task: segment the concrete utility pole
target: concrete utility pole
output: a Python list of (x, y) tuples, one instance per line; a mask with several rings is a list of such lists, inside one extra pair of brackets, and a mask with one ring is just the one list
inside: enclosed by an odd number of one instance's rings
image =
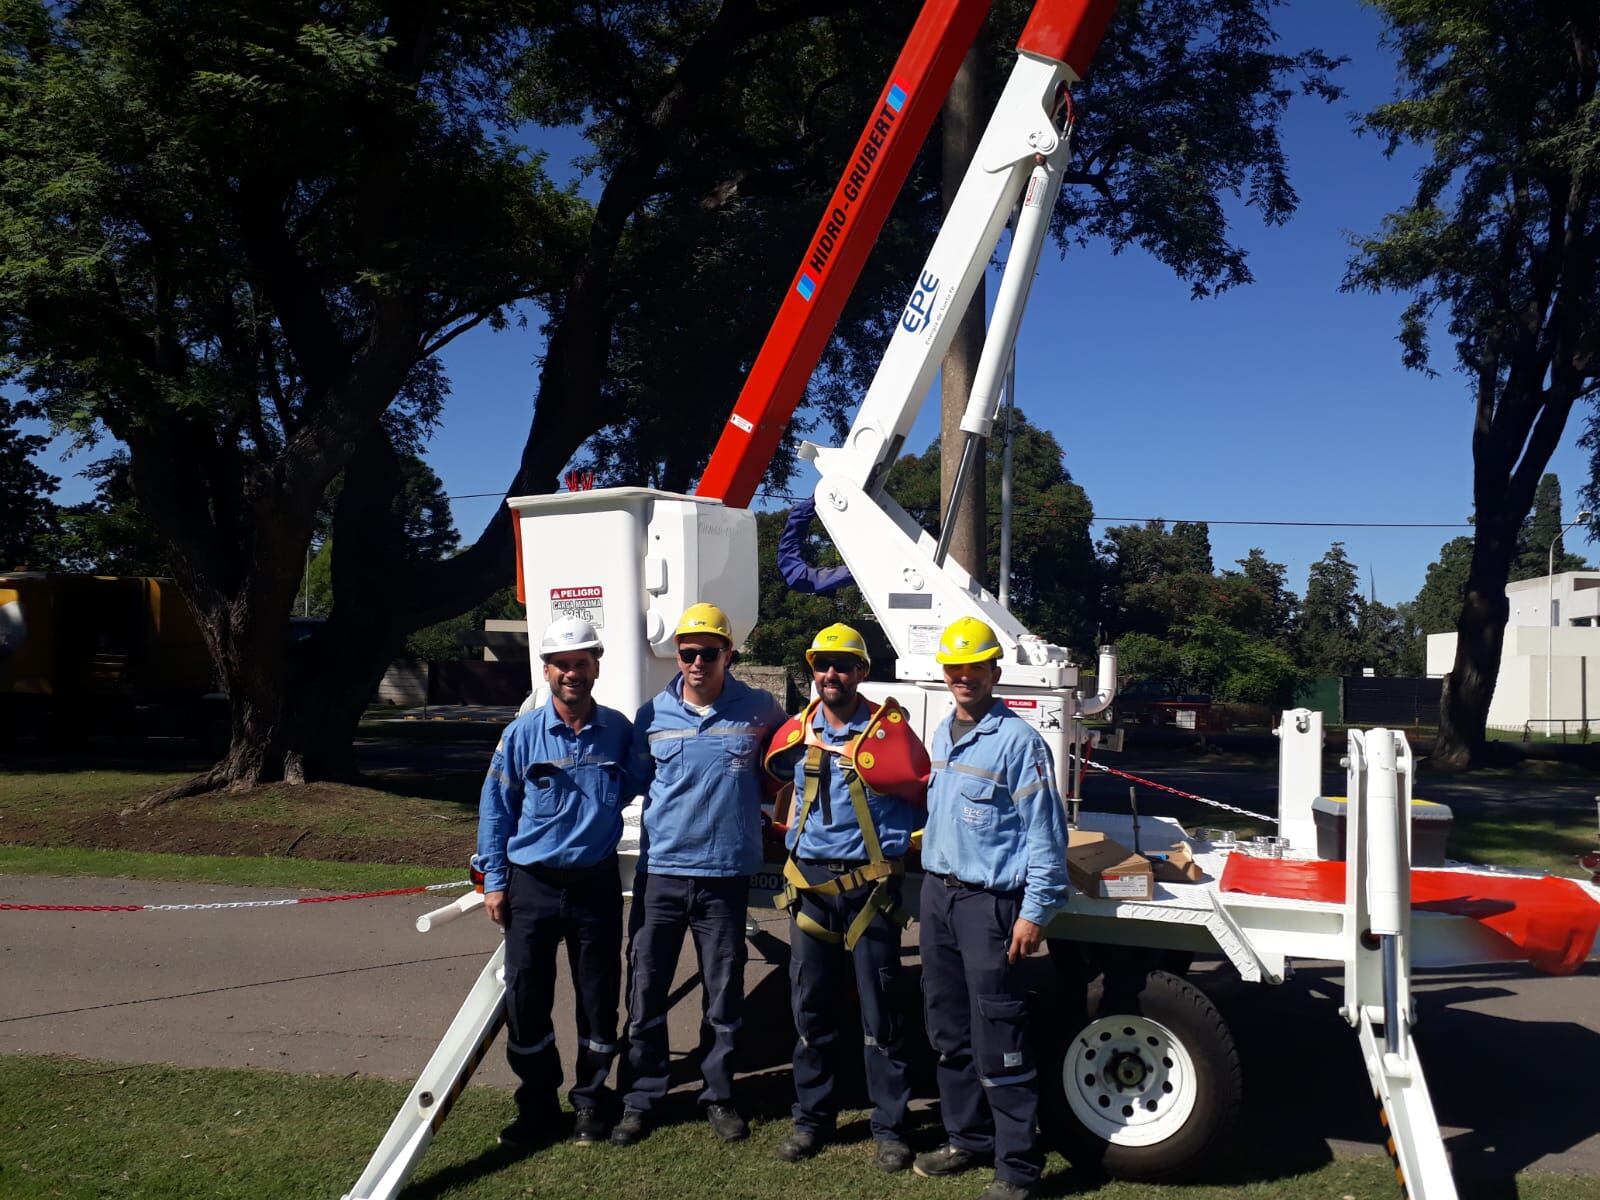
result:
[[(986, 283), (981, 277), (941, 366), (941, 515), (946, 526), (954, 526), (948, 553), (981, 584), (986, 584), (986, 455), (980, 454), (971, 466), (970, 477), (957, 513), (949, 512), (950, 499), (965, 440), (960, 424), (973, 384), (984, 341), (986, 310)], [(947, 214), (982, 134), (985, 116), (978, 79), (978, 47), (973, 46), (958, 72), (942, 112), (942, 205)]]

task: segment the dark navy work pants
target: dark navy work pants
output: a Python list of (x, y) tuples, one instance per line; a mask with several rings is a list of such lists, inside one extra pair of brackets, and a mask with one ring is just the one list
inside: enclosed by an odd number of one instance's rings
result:
[(553, 1119), (558, 1113), (557, 1092), (563, 1077), (552, 1021), (558, 945), (564, 941), (575, 991), (578, 1046), (574, 1085), (568, 1096), (574, 1108), (606, 1108), (613, 1102), (606, 1082), (616, 1053), (622, 934), (622, 898), (615, 854), (590, 869), (566, 870), (511, 864), (507, 895), (510, 915), (506, 929), (507, 1058), (520, 1083), (515, 1096), (519, 1114), (538, 1119)]
[(1029, 1187), (1040, 1175), (1043, 1160), (1037, 1149), (1038, 1084), (1036, 1066), (1026, 1029), (1026, 1000), (1018, 967), (1005, 962), (1012, 926), (1019, 914), (1022, 892), (1001, 893), (948, 883), (930, 873), (923, 883), (920, 918), (925, 1014), (931, 1045), (938, 1056), (937, 1077), (944, 1126), (952, 1144), (973, 1154), (994, 1155), (996, 1179)]
[(629, 927), (628, 980), (628, 1043), (618, 1082), (626, 1107), (648, 1111), (666, 1096), (669, 1084), (668, 1004), (685, 932), (692, 934), (704, 995), (704, 1017), (701, 1104), (731, 1104), (736, 1035), (742, 1024), (748, 877), (696, 877), (638, 873), (635, 877)]
[[(831, 1135), (839, 1108), (834, 1095), (841, 1002), (853, 983), (860, 1000), (867, 1092), (874, 1105), (870, 1124), (875, 1138), (905, 1141), (910, 1093), (900, 1002), (900, 927), (880, 915), (875, 917), (851, 951), (846, 951), (842, 941), (830, 943), (809, 935), (790, 917), (790, 971), (792, 1011), (798, 1038), (792, 1059), (797, 1101), (792, 1111), (795, 1126)], [(802, 892), (801, 910), (821, 927), (843, 936), (872, 893), (871, 885), (842, 896), (819, 897)], [(820, 883), (837, 876), (821, 864), (799, 863), (809, 882)]]

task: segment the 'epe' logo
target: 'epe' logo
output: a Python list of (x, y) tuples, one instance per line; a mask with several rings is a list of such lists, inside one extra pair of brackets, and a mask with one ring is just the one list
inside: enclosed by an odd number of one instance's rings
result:
[(930, 318), (934, 297), (940, 282), (938, 278), (924, 271), (921, 276), (903, 314), (901, 325), (908, 332), (916, 332), (924, 326)]

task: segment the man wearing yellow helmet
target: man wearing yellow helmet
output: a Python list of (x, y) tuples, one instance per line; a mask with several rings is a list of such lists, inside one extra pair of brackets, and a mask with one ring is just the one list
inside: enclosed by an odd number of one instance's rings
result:
[(937, 653), (956, 711), (935, 730), (930, 748), (933, 771), (922, 854), (926, 875), (921, 898), (920, 935), (926, 1022), (932, 1047), (939, 1055), (937, 1077), (948, 1144), (918, 1157), (913, 1169), (928, 1178), (954, 1175), (992, 1156), (996, 1175), (983, 1200), (1025, 1200), (1043, 1167), (1035, 1132), (1038, 1104), (1037, 1071), (1026, 1028), (1026, 996), (1017, 964), (1040, 945), (1043, 926), (1068, 897), (1065, 813), (1056, 788), (1050, 751), (1040, 734), (995, 697), (1003, 648), (993, 628), (968, 616), (945, 629)]
[(900, 933), (908, 919), (899, 905), (900, 884), (912, 832), (921, 826), (929, 759), (894, 701), (874, 706), (857, 694), (871, 664), (862, 634), (845, 624), (833, 624), (818, 633), (806, 654), (818, 698), (777, 731), (767, 754), (767, 770), (777, 781), (793, 784), (795, 816), (787, 828), (784, 905), (789, 908), (791, 1003), (798, 1039), (792, 1060), (796, 1094), (792, 1131), (777, 1152), (791, 1163), (815, 1156), (834, 1132), (838, 1106), (834, 1094), (841, 1001), (853, 988), (859, 996), (867, 1089), (874, 1106), (871, 1118), (878, 1167), (891, 1173), (908, 1167), (912, 1157), (906, 1138), (910, 1093), (900, 999)]
[(671, 987), (686, 931), (692, 933), (703, 988), (710, 1047), (701, 1063), (705, 1086), (699, 1098), (715, 1134), (727, 1142), (748, 1136), (748, 1126), (731, 1101), (735, 1036), (742, 1022), (748, 877), (762, 865), (760, 748), (787, 715), (774, 698), (727, 675), (734, 635), (727, 614), (713, 604), (697, 603), (685, 611), (675, 631), (681, 674), (638, 711), (634, 724), (634, 772), (647, 786), (629, 924), (628, 1048), (618, 1072), (625, 1112), (610, 1134), (613, 1145), (631, 1145), (647, 1134), (654, 1109), (667, 1095), (669, 1058), (667, 1022)]

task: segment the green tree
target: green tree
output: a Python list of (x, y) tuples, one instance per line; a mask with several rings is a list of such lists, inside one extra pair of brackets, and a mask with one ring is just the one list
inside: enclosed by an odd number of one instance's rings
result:
[[(392, 498), (390, 518), (402, 532), (402, 560), (391, 565), (398, 568), (441, 561), (454, 554), (461, 543), (442, 481), (421, 457), (406, 454), (398, 460), (403, 482), (399, 493)], [(328, 496), (318, 515), (318, 548), (310, 559), (300, 593), (301, 601), (295, 609), (297, 614), (327, 618), (334, 608), (333, 527), (343, 482), (342, 477), (331, 483)], [(437, 638), (427, 645), (437, 647)]]
[(1169, 530), (1161, 521), (1143, 525), (1110, 528), (1100, 546), (1108, 579), (1108, 620), (1119, 633), (1120, 670), (1128, 678), (1161, 680), (1185, 691), (1210, 693), (1218, 699), (1276, 705), (1288, 704), (1302, 675), (1289, 649), (1294, 596), (1285, 586), (1286, 571), (1257, 548), (1237, 563), (1240, 569), (1214, 572), (1207, 526), (1180, 522)]
[(19, 415), (13, 402), (0, 392), (0, 570), (36, 569), (44, 564), (49, 555), (47, 544), (52, 527), (53, 505), (49, 498), (57, 489), (56, 479), (38, 467), (30, 457), (47, 445), (48, 439), (41, 436), (21, 433), (16, 424)]
[(1154, 520), (1142, 526), (1120, 526), (1108, 528), (1099, 547), (1105, 572), (1105, 622), (1115, 633), (1142, 632), (1165, 639), (1171, 631), (1217, 602), (1208, 528), (1201, 524), (1178, 522), (1169, 529), (1164, 521)]
[(1451, 632), (1456, 628), (1471, 566), (1473, 539), (1467, 536), (1454, 538), (1440, 547), (1438, 559), (1429, 564), (1423, 585), (1416, 598), (1414, 614), (1417, 625), (1424, 634)]
[[(1269, 561), (1261, 548), (1252, 548), (1245, 559), (1236, 560), (1239, 568), (1237, 575), (1254, 598), (1259, 615), (1253, 623), (1241, 626), (1257, 636), (1271, 641), (1281, 648), (1287, 648), (1294, 624), (1297, 596), (1286, 587), (1287, 573), (1284, 564)], [(1226, 576), (1234, 576), (1235, 572), (1229, 571)]]
[[(789, 516), (789, 509), (757, 513), (759, 569), (759, 610), (762, 617), (748, 639), (743, 652), (749, 662), (786, 667), (803, 695), (809, 690), (812, 681), (803, 656), (818, 631), (840, 620), (859, 630), (868, 643), (875, 678), (893, 678), (894, 653), (859, 589), (850, 584), (829, 595), (804, 594), (789, 589), (777, 567), (777, 543)], [(808, 538), (808, 561), (819, 567), (839, 566), (842, 560), (820, 531), (820, 522), (813, 522)]]
[[(506, 321), (514, 303), (530, 302), (547, 334), (522, 458), (508, 491), (547, 491), (586, 441), (623, 478), (679, 486), (697, 473), (914, 7), (798, 1), (574, 7), (472, 0), (449, 10), (371, 0), (353, 8), (303, 0), (62, 6), (13, 0), (0, 27), (0, 120), (8, 134), (0, 190), (0, 348), (62, 423), (107, 430), (128, 444), (138, 500), (173, 549), (172, 566), (202, 620), (236, 709), (229, 757), (194, 787), (350, 771), (349, 736), (378, 676), (409, 633), (483, 601), (511, 576), (511, 528), (502, 510), (460, 554), (395, 570), (400, 461), (437, 420), (449, 388), (432, 354), (468, 327)], [(1146, 1), (1113, 34), (1096, 73), (1098, 117), (1088, 114), (1065, 234), (1145, 246), (1203, 291), (1247, 279), (1222, 206), (1241, 190), (1270, 222), (1293, 210), (1276, 133), (1291, 77), (1325, 87), (1325, 60), (1276, 52), (1264, 0)], [(811, 389), (813, 407), (794, 429), (839, 422), (903, 293), (903, 273), (887, 268), (865, 279)], [(343, 474), (332, 536), (365, 551), (332, 564), (334, 605), (326, 628), (283, 665), (278, 638), (326, 489)], [(550, 186), (538, 156), (498, 137), (528, 122), (584, 128), (591, 200)], [(934, 220), (936, 189), (920, 167), (879, 249), (916, 257)], [(1153, 202), (1140, 180), (1171, 181), (1167, 200)], [(778, 479), (793, 465), (792, 437), (772, 465)]]
[[(1010, 608), (1030, 631), (1054, 643), (1092, 652), (1098, 616), (1098, 566), (1089, 532), (1092, 510), (1086, 494), (1072, 479), (1065, 466), (1063, 451), (1054, 435), (1029, 423), (1020, 409), (1013, 412), (1013, 515)], [(940, 527), (940, 476), (941, 444), (937, 438), (923, 454), (902, 456), (891, 469), (886, 489), (917, 522), (937, 537)], [(999, 579), (1000, 499), (1003, 447), (996, 437), (987, 446), (987, 539), (985, 572), (990, 581)]]
[[(495, 134), (513, 124), (505, 83), (532, 7), (471, 1), (449, 8), (375, 2), (343, 7), (300, 0), (53, 4), (13, 0), (0, 15), (0, 123), (8, 138), (0, 173), (0, 359), (60, 425), (90, 436), (105, 429), (127, 446), (138, 505), (169, 543), (169, 563), (199, 621), (233, 706), (233, 742), (224, 761), (184, 790), (306, 775), (307, 746), (295, 744), (283, 699), (292, 674), (281, 647), (318, 507), (330, 482), (343, 471), (347, 504), (356, 478), (384, 475), (365, 460), (393, 460), (396, 439), (426, 433), (448, 390), (433, 356), (467, 328), (502, 321), (514, 301), (547, 301), (574, 266), (576, 200), (547, 182), (540, 163)], [(393, 580), (406, 605), (426, 613), (434, 598), (408, 578)]]
[(1360, 669), (1372, 668), (1379, 677), (1401, 674), (1401, 664), (1407, 650), (1407, 625), (1397, 609), (1372, 599), (1363, 599), (1358, 596), (1355, 640), (1356, 664)]
[(485, 622), (490, 619), (521, 619), (524, 615), (523, 606), (517, 601), (515, 587), (511, 586), (495, 593), (469, 611), (414, 632), (407, 638), (404, 651), (407, 657), (426, 662), (482, 657), (482, 649), (474, 636), (483, 633)]
[(1215, 614), (1200, 614), (1187, 621), (1177, 632), (1181, 672), (1178, 678), (1183, 688), (1211, 694), (1218, 700), (1264, 704), (1280, 708), (1289, 704), (1303, 675), (1287, 651), (1234, 626)]
[(1532, 508), (1525, 519), (1518, 539), (1519, 553), (1509, 575), (1510, 580), (1544, 578), (1552, 569), (1555, 573), (1584, 569), (1588, 563), (1582, 555), (1570, 552), (1566, 547), (1563, 526), (1567, 523), (1563, 513), (1561, 488), (1558, 476), (1548, 472), (1539, 481)]
[(1402, 652), (1402, 675), (1421, 675), (1426, 672), (1427, 656), (1426, 643), (1428, 635), (1455, 631), (1462, 607), (1466, 583), (1471, 567), (1473, 539), (1463, 535), (1441, 545), (1438, 558), (1427, 567), (1424, 583), (1414, 600), (1398, 609), (1405, 631), (1406, 645)]
[(1481, 755), (1508, 613), (1505, 585), (1517, 556), (1519, 534), (1574, 405), (1593, 396), (1600, 364), (1593, 349), (1600, 334), (1600, 210), (1595, 203), (1600, 132), (1595, 113), (1600, 9), (1559, 0), (1374, 0), (1399, 60), (1400, 97), (1367, 115), (1362, 126), (1380, 137), (1390, 152), (1411, 142), (1429, 154), (1411, 204), (1387, 216), (1381, 233), (1361, 240), (1345, 281), (1345, 288), (1401, 291), (1412, 295), (1401, 321), (1402, 358), (1409, 367), (1431, 371), (1434, 316), (1443, 313), (1459, 367), (1471, 383), (1473, 402), (1473, 551), (1459, 616), (1456, 658), (1445, 685), (1435, 763), (1448, 769), (1468, 766)]
[(1345, 553), (1342, 542), (1335, 542), (1324, 556), (1311, 566), (1305, 595), (1300, 607), (1296, 631), (1297, 661), (1311, 673), (1317, 675), (1345, 675), (1363, 665), (1358, 620), (1362, 608), (1356, 568)]
[(165, 541), (139, 509), (129, 476), (128, 454), (118, 451), (93, 463), (79, 474), (95, 483), (94, 499), (56, 509), (53, 529), (47, 540), (47, 556), (52, 567), (68, 571), (111, 575), (162, 576), (170, 574)]

